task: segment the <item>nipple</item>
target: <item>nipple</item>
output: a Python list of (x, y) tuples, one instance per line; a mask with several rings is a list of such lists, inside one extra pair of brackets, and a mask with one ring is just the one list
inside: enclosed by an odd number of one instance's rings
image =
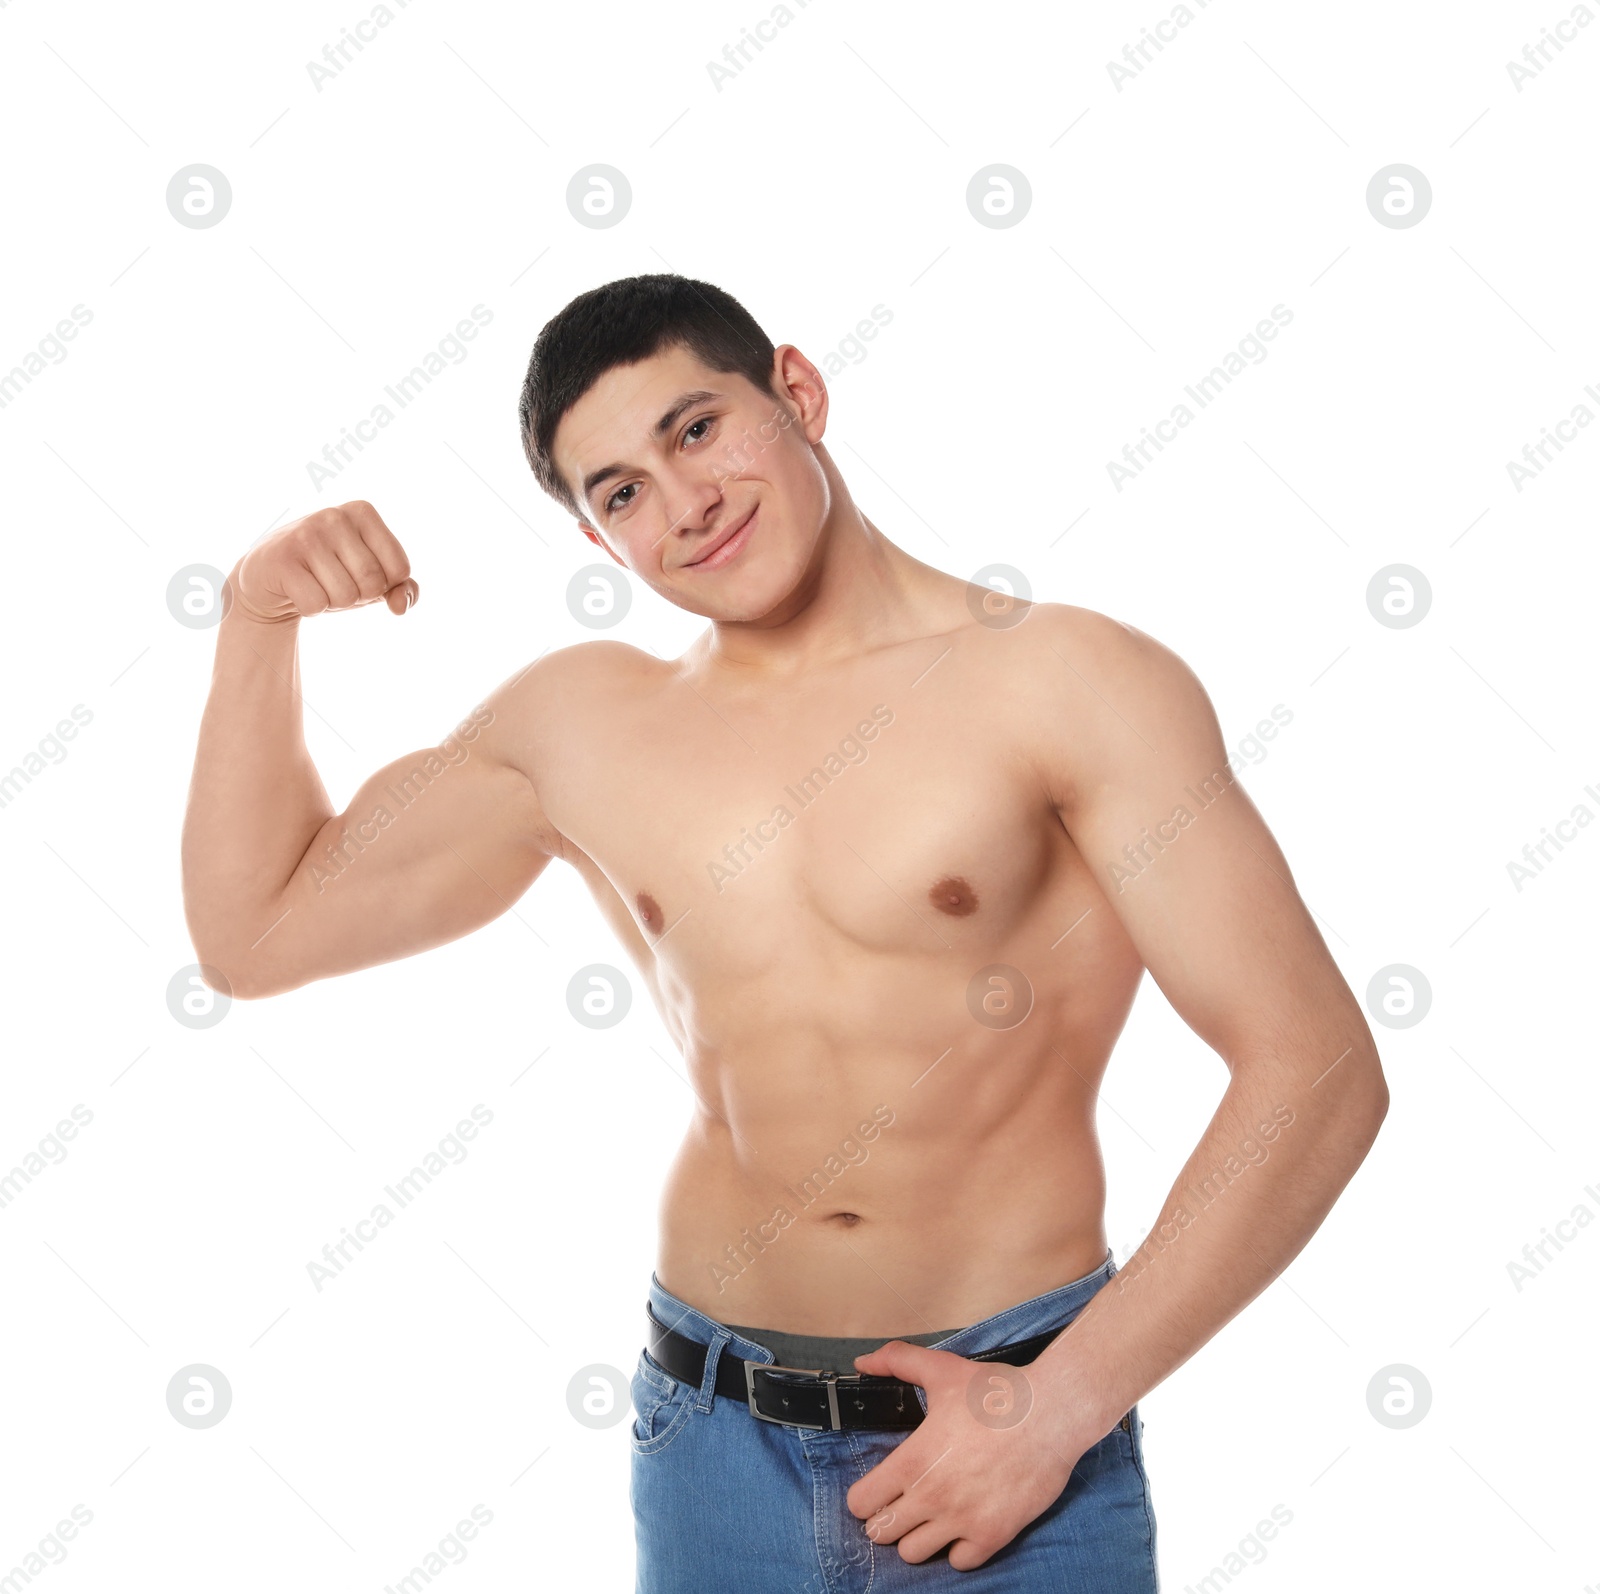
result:
[(635, 898), (640, 919), (647, 930), (654, 934), (659, 934), (664, 921), (660, 907), (648, 892), (639, 892)]
[(941, 879), (929, 890), (929, 901), (940, 911), (953, 917), (964, 917), (976, 912), (978, 905), (977, 896), (970, 885), (963, 877), (949, 876)]

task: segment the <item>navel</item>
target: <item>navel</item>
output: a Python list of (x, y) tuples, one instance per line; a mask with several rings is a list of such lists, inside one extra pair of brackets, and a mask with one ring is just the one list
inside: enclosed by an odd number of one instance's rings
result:
[(645, 928), (653, 934), (660, 934), (664, 921), (660, 907), (648, 892), (639, 892), (635, 898), (639, 917)]
[(930, 902), (940, 911), (951, 916), (964, 917), (977, 911), (978, 901), (976, 894), (964, 877), (950, 876), (940, 879), (928, 892)]

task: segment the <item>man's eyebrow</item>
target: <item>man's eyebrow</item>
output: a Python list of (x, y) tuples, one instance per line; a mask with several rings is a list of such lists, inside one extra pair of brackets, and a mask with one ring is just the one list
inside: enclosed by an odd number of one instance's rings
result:
[[(652, 436), (659, 438), (668, 433), (687, 410), (704, 402), (720, 399), (723, 395), (709, 390), (693, 390), (680, 395), (659, 418), (652, 429)], [(612, 463), (590, 472), (582, 482), (582, 496), (586, 504), (595, 488), (610, 479), (627, 473), (628, 467), (619, 463)]]

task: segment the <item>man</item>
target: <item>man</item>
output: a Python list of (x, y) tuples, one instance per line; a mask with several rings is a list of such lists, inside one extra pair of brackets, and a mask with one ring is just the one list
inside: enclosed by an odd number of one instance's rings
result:
[[(619, 566), (709, 626), (677, 660), (600, 639), (546, 653), (497, 689), (445, 746), (396, 759), (335, 812), (306, 753), (295, 681), (299, 619), (383, 599), (400, 614), (419, 596), (403, 549), (369, 503), (316, 512), (265, 539), (232, 570), (183, 839), (187, 913), (198, 957), (238, 997), (260, 997), (439, 945), (502, 914), (556, 857), (581, 872), (683, 1051), (699, 1107), (670, 1177), (634, 1395), (633, 1480), (641, 1591), (1156, 1588), (1155, 1531), (1136, 1403), (1273, 1280), (1308, 1240), (1372, 1144), (1388, 1101), (1370, 1030), (1299, 897), (1281, 851), (1233, 775), (1208, 695), (1180, 658), (1135, 628), (1066, 603), (1018, 603), (913, 559), (860, 513), (825, 442), (830, 397), (816, 367), (711, 284), (657, 274), (607, 284), (568, 304), (536, 340), (519, 413), (536, 480)], [(1230, 1072), (1218, 1109), (1140, 1246), (1118, 1272), (1106, 1243), (1094, 1100), (1144, 969)], [(952, 386), (930, 410), (1012, 499), (1051, 479), (1023, 446), (1007, 451), (1004, 408)]]

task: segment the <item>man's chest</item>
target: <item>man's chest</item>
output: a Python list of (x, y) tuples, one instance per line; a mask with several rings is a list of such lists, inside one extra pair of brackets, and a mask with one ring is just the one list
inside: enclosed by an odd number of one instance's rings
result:
[(1026, 725), (994, 704), (991, 693), (882, 674), (760, 702), (717, 702), (675, 680), (609, 704), (604, 727), (572, 744), (541, 796), (554, 823), (578, 850), (596, 893), (613, 892), (612, 916), (625, 909), (644, 941), (682, 969), (714, 965), (724, 975), (770, 970), (787, 958), (849, 949), (891, 957), (991, 948), (1030, 910), (1071, 847), (1033, 769)]

